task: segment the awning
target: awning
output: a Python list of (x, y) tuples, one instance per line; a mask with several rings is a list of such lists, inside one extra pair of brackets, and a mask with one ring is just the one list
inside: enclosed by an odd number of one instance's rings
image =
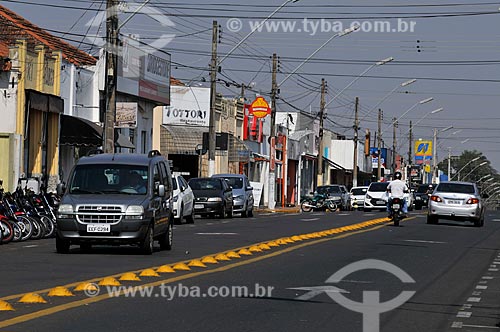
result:
[(331, 168), (332, 167), (333, 169), (345, 171), (347, 170), (341, 166), (337, 164), (331, 160), (323, 156), (323, 160), (327, 162)]
[[(62, 114), (61, 116), (60, 145), (77, 146), (102, 146), (102, 140), (103, 128), (95, 123), (86, 119)], [(135, 147), (126, 136), (122, 134), (115, 128), (115, 145), (122, 148), (136, 149)]]
[(203, 133), (208, 132), (208, 128), (204, 127), (188, 126), (161, 125), (161, 140), (160, 138), (161, 151), (169, 154), (197, 155), (196, 148), (197, 145), (202, 144), (203, 140)]

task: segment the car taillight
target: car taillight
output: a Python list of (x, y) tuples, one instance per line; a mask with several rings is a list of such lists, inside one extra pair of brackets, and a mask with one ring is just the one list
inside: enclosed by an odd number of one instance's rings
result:
[(429, 198), (433, 201), (438, 202), (442, 202), (443, 200), (438, 196), (433, 195)]
[(479, 203), (479, 199), (475, 198), (469, 198), (466, 203), (467, 204), (477, 204)]

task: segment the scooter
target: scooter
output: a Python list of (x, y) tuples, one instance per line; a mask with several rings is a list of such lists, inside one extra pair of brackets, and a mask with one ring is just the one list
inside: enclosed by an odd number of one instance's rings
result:
[(394, 224), (394, 226), (399, 226), (400, 220), (404, 219), (404, 214), (402, 210), (404, 204), (403, 199), (395, 197), (390, 200), (389, 206), (391, 218)]

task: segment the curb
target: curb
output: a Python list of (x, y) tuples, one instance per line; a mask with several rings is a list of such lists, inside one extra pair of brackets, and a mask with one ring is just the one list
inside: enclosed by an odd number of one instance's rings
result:
[(290, 208), (288, 209), (256, 209), (255, 212), (260, 213), (299, 213), (301, 212), (300, 208)]

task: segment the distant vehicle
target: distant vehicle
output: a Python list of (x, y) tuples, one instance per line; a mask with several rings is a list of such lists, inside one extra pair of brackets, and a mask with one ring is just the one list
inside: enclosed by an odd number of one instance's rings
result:
[[(415, 209), (418, 210), (422, 209), (423, 207), (427, 208), (428, 204), (428, 197), (429, 199), (428, 193), (432, 193), (433, 189), (430, 188), (431, 184), (422, 184), (417, 187), (417, 188), (414, 193), (415, 197)], [(432, 184), (433, 188), (437, 186)]]
[(213, 216), (217, 215), (221, 218), (232, 218), (233, 212), (233, 197), (232, 190), (228, 183), (222, 178), (191, 178), (188, 183), (194, 193), (195, 199), (195, 214), (207, 216)]
[(151, 254), (153, 250), (153, 241), (158, 239), (161, 249), (170, 250), (172, 246), (173, 219), (172, 206), (172, 178), (167, 161), (158, 151), (154, 150), (147, 154), (106, 154), (102, 153), (80, 158), (70, 175), (67, 186), (62, 184), (58, 185), (58, 194), (64, 194), (61, 200), (57, 215), (56, 249), (58, 253), (68, 253), (71, 245), (80, 245), (82, 249), (89, 250), (94, 243), (102, 244), (138, 244), (145, 254)]
[(353, 209), (362, 209), (364, 205), (365, 196), (368, 188), (368, 186), (362, 186), (358, 187), (355, 187), (351, 188), (350, 195), (350, 202), (349, 206)]
[(173, 208), (174, 220), (176, 224), (181, 224), (184, 217), (188, 224), (194, 223), (194, 202), (195, 198), (192, 190), (185, 179), (180, 175), (174, 174), (172, 178), (173, 192)]
[(363, 210), (368, 212), (374, 209), (378, 209), (382, 211), (386, 211), (387, 207), (387, 187), (389, 184), (389, 182), (374, 182), (370, 184), (365, 197)]
[(346, 209), (347, 207), (347, 197), (345, 193), (341, 189), (340, 185), (325, 185), (321, 186), (316, 187), (316, 193), (321, 194), (328, 194), (329, 198), (330, 202), (331, 201), (336, 204), (335, 205), (341, 209)]
[(240, 213), (242, 217), (253, 217), (253, 209), (254, 201), (253, 190), (248, 179), (245, 175), (241, 174), (217, 174), (212, 176), (213, 177), (221, 178), (225, 179), (232, 189), (233, 197), (233, 213)]
[(465, 182), (440, 182), (430, 197), (427, 218), (427, 223), (432, 224), (438, 223), (439, 219), (445, 219), (461, 221), (468, 221), (473, 222), (476, 227), (482, 227), (484, 224), (484, 218), (485, 208), (482, 201), (483, 198), (488, 198), (487, 194), (481, 195), (475, 183)]

